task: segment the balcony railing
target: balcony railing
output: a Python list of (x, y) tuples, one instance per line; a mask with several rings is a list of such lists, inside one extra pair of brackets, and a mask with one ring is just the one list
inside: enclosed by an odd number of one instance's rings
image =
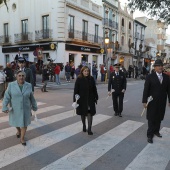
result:
[(110, 20), (112, 19), (104, 18), (103, 21), (103, 25), (105, 25), (115, 29), (118, 29), (118, 23), (114, 21)]
[(129, 28), (128, 33), (131, 37), (132, 35), (132, 30), (130, 29)]
[(144, 36), (145, 35), (141, 34), (141, 40), (144, 40)]
[(68, 30), (68, 38), (71, 39), (83, 41), (87, 41), (91, 43), (93, 43), (102, 44), (103, 38), (99, 36), (91, 34), (88, 33), (75, 30)]
[(121, 28), (122, 33), (125, 33), (125, 27), (123, 25)]
[(11, 43), (11, 36), (9, 36), (3, 35), (5, 36), (0, 36), (0, 44), (6, 44)]
[(103, 20), (103, 24), (107, 26), (108, 26), (109, 21), (108, 18), (104, 18)]
[(52, 29), (47, 29), (43, 30), (36, 30), (35, 33), (35, 40), (39, 40), (50, 39), (52, 38)]
[(137, 32), (135, 32), (135, 38), (139, 39), (139, 33)]
[(33, 33), (27, 32), (28, 33), (24, 33), (14, 34), (14, 38), (15, 40), (14, 39), (15, 43), (24, 42), (32, 41), (32, 39)]

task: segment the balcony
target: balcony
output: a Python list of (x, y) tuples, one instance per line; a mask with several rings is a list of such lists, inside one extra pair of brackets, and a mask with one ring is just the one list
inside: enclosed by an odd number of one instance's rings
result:
[(132, 36), (132, 30), (130, 28), (128, 31), (129, 36)]
[(123, 25), (121, 28), (122, 33), (125, 33), (125, 27)]
[(75, 30), (68, 30), (68, 38), (75, 41), (86, 41), (90, 43), (102, 44), (103, 38), (96, 35), (90, 34), (88, 33)]
[(141, 40), (144, 40), (144, 36), (145, 35), (141, 34)]
[(137, 32), (135, 32), (135, 38), (139, 39), (139, 33)]
[(45, 40), (52, 39), (52, 29), (46, 29), (44, 30), (39, 30), (35, 31), (35, 38), (36, 42), (38, 40)]
[(108, 26), (109, 22), (108, 18), (104, 18), (103, 21), (103, 25), (104, 25)]
[(33, 33), (32, 33), (26, 32), (28, 33), (24, 33), (14, 34), (14, 39), (15, 43), (26, 43), (32, 41), (32, 39)]
[(11, 42), (11, 36), (9, 36), (3, 35), (5, 36), (0, 36), (0, 44), (4, 45), (5, 44), (10, 44)]

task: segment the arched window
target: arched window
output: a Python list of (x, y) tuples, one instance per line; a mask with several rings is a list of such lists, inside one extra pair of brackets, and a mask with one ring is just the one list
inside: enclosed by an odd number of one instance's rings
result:
[(131, 43), (131, 39), (129, 38), (128, 44), (130, 47)]
[(129, 28), (131, 31), (131, 22), (129, 22)]
[(121, 45), (124, 45), (124, 36), (122, 36), (121, 39)]
[(124, 28), (124, 18), (122, 18), (122, 25)]

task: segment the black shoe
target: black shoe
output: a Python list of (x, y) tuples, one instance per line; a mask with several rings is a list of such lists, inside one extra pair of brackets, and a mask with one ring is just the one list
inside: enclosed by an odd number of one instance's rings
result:
[(44, 92), (49, 92), (46, 90), (44, 90)]
[(147, 139), (148, 143), (153, 143), (153, 139), (151, 138), (149, 138)]
[(159, 133), (155, 133), (153, 134), (160, 138), (162, 138), (162, 135), (158, 132)]
[(24, 146), (26, 146), (26, 142), (22, 142), (20, 143)]
[(83, 132), (86, 132), (86, 126), (83, 126)]
[(117, 116), (119, 114), (115, 112), (115, 114), (113, 115)]
[(118, 116), (121, 117), (122, 117), (121, 113), (119, 113)]
[(90, 129), (90, 131), (88, 131), (88, 135), (93, 135), (93, 133)]
[(16, 134), (17, 138), (20, 138), (20, 134)]

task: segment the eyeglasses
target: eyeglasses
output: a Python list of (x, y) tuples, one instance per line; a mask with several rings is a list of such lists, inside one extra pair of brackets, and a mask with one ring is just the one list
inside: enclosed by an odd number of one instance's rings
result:
[(24, 77), (24, 75), (17, 75), (20, 77)]

